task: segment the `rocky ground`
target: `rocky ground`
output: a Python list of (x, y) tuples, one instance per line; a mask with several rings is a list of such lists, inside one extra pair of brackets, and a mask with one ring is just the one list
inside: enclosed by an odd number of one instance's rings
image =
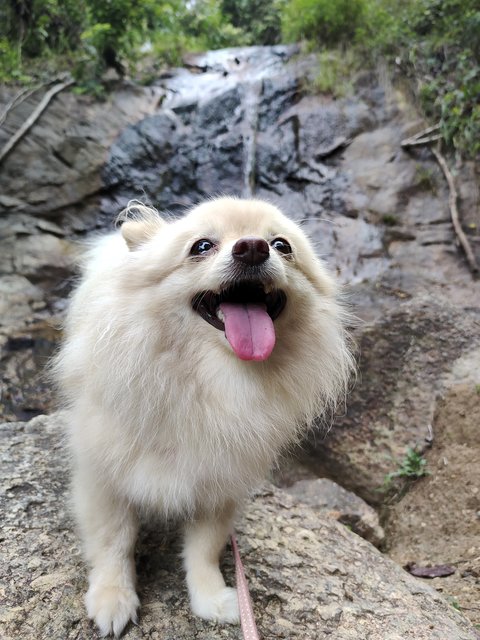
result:
[[(305, 89), (317, 63), (313, 57), (296, 56), (293, 48), (279, 47), (216, 52), (189, 59), (188, 67), (164, 75), (150, 87), (121, 86), (103, 103), (63, 91), (0, 167), (0, 413), (4, 420), (22, 420), (54, 410), (55, 403), (43, 369), (59, 340), (66, 299), (75, 279), (74, 263), (83, 239), (106, 229), (129, 198), (143, 198), (175, 215), (205, 196), (222, 192), (268, 197), (306, 227), (321, 254), (338, 275), (357, 320), (352, 328), (358, 349), (359, 375), (344, 411), (327, 435), (320, 425), (305, 443), (296, 461), (286, 464), (274, 479), (284, 490), (260, 496), (238, 528), (252, 575), (264, 637), (294, 637), (291, 624), (301, 637), (376, 638), (475, 638), (475, 632), (455, 612), (455, 607), (477, 625), (480, 582), (478, 439), (475, 432), (480, 404), (480, 284), (471, 274), (451, 228), (445, 179), (428, 149), (405, 151), (399, 143), (425, 126), (400, 90), (382, 73), (365, 72), (356, 79), (355, 95), (337, 100), (330, 95), (310, 95)], [(10, 598), (0, 617), (12, 637), (86, 637), (79, 594), (83, 576), (64, 503), (65, 471), (53, 422), (43, 420), (1, 427), (7, 458), (33, 446), (34, 456), (5, 468), (7, 531), (21, 546), (8, 546), (5, 594)], [(167, 637), (177, 623), (189, 637), (238, 637), (233, 630), (213, 630), (189, 618), (180, 581), (162, 594), (147, 586), (142, 594), (146, 606), (140, 630), (132, 629), (129, 637)], [(478, 174), (473, 164), (454, 165), (462, 223), (480, 259)], [(448, 598), (440, 602), (420, 578), (411, 578), (358, 538), (327, 519), (332, 517), (381, 547), (399, 564), (450, 564), (456, 573), (430, 582)], [(264, 528), (276, 526), (295, 555), (298, 534), (284, 530), (290, 517), (311, 533), (295, 574), (282, 574), (281, 544), (264, 538)], [(412, 484), (398, 480), (387, 488), (385, 476), (398, 469), (410, 446), (426, 458), (429, 475)], [(37, 96), (33, 96), (8, 116), (0, 135), (0, 146), (23, 121)], [(275, 596), (300, 579), (307, 565), (306, 583), (319, 585), (314, 606), (299, 581), (297, 598)], [(56, 457), (51, 476), (29, 466), (51, 449)], [(152, 573), (173, 575), (174, 555), (170, 554), (166, 569), (155, 560)], [(445, 616), (452, 631), (438, 636), (438, 616)], [(347, 565), (324, 574), (323, 563), (334, 565), (341, 555)], [(393, 592), (372, 588), (386, 580), (396, 584)], [(360, 585), (358, 581), (372, 566), (372, 580)], [(139, 561), (149, 585), (148, 568), (141, 551)], [(7, 103), (12, 91), (0, 91), (0, 104)], [(175, 624), (164, 614), (167, 607), (176, 611)], [(271, 582), (259, 564), (270, 554), (267, 564)], [(293, 506), (291, 495), (304, 506)]]
[[(251, 502), (238, 524), (238, 541), (248, 574), (258, 628), (264, 640), (280, 638), (354, 640), (445, 640), (473, 640), (480, 637), (463, 616), (441, 598), (434, 589), (409, 575), (370, 544), (327, 515), (270, 485)], [(99, 637), (85, 616), (80, 595), (86, 587), (85, 575), (67, 506), (68, 464), (63, 451), (61, 415), (35, 418), (31, 422), (3, 424), (0, 445), (4, 474), (1, 484), (1, 504), (4, 517), (1, 573), (3, 586), (0, 622), (4, 640), (41, 639), (61, 640)], [(161, 524), (146, 523), (138, 552), (139, 591), (142, 607), (138, 626), (130, 625), (124, 637), (128, 640), (147, 639), (175, 640), (196, 638), (206, 640), (240, 638), (240, 630), (235, 626), (216, 627), (191, 616), (179, 556), (178, 535), (173, 525), (168, 532)], [(229, 582), (233, 581), (232, 558), (228, 549), (223, 567)]]

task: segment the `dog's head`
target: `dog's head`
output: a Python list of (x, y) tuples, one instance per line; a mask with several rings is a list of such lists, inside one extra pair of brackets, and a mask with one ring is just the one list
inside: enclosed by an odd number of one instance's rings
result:
[(214, 332), (225, 345), (224, 333), (233, 352), (242, 360), (265, 360), (272, 354), (278, 334), (278, 328), (302, 323), (302, 316), (310, 314), (312, 306), (327, 309), (334, 292), (332, 281), (315, 255), (307, 237), (296, 224), (287, 218), (274, 206), (263, 201), (220, 198), (199, 205), (182, 219), (170, 222), (149, 214), (136, 220), (127, 219), (122, 228), (122, 234), (131, 252), (131, 260), (137, 265), (143, 287), (156, 285), (156, 304), (163, 304), (183, 322), (201, 323), (196, 332)]

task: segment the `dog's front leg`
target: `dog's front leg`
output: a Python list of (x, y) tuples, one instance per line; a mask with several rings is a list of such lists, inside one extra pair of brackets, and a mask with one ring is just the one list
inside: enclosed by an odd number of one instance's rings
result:
[(197, 615), (204, 619), (237, 624), (239, 617), (237, 594), (235, 589), (226, 587), (219, 565), (220, 556), (225, 546), (228, 536), (232, 530), (234, 507), (230, 505), (218, 513), (212, 514), (189, 522), (186, 526), (183, 556), (192, 611)]
[(134, 549), (138, 528), (136, 514), (129, 504), (112, 493), (104, 483), (96, 483), (93, 474), (77, 468), (74, 478), (73, 489), (74, 504), (83, 540), (86, 558), (90, 565), (89, 586), (85, 599), (88, 616), (96, 622), (102, 636), (112, 633), (116, 636), (120, 634), (130, 619), (136, 621), (139, 602), (135, 589), (136, 580), (134, 558)]

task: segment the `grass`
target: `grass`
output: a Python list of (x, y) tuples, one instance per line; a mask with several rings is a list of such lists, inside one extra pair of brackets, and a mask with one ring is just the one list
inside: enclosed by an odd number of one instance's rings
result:
[(436, 191), (435, 175), (433, 170), (417, 162), (415, 169), (415, 179), (417, 188), (432, 191), (434, 194)]
[(455, 610), (460, 611), (462, 610), (462, 608), (456, 598), (452, 596), (447, 596), (447, 598), (450, 604)]
[(355, 75), (359, 70), (359, 60), (352, 49), (342, 50), (338, 49), (332, 50), (323, 50), (317, 55), (318, 71), (312, 79), (308, 88), (311, 93), (318, 94), (330, 94), (337, 98), (347, 97), (353, 95), (354, 91), (354, 79)]
[(417, 451), (416, 448), (409, 447), (403, 460), (398, 462), (399, 466), (396, 470), (389, 473), (385, 476), (384, 485), (388, 487), (394, 479), (399, 478), (412, 481), (429, 475), (429, 472), (426, 467), (427, 465), (427, 461), (420, 452)]
[(398, 224), (398, 220), (396, 216), (392, 214), (384, 214), (382, 218), (382, 222), (387, 226), (394, 226)]

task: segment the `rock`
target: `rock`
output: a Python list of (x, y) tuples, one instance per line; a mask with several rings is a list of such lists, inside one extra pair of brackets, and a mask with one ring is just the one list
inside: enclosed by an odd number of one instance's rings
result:
[[(335, 426), (323, 440), (312, 438), (309, 447), (311, 465), (319, 475), (327, 475), (373, 504), (382, 502), (386, 475), (398, 468), (409, 447), (417, 447), (420, 451), (424, 450), (432, 423), (438, 394), (445, 392), (468, 372), (474, 377), (480, 368), (480, 311), (476, 309), (462, 309), (429, 296), (404, 302), (400, 308), (371, 323), (361, 327), (358, 346), (360, 371), (344, 415), (338, 417)], [(463, 363), (468, 357), (468, 367)]]
[[(277, 203), (293, 218), (302, 222), (318, 249), (343, 284), (354, 314), (366, 322), (355, 330), (360, 348), (360, 372), (347, 415), (325, 443), (309, 449), (313, 469), (337, 479), (375, 504), (384, 499), (378, 489), (407, 446), (422, 442), (435, 407), (435, 394), (449, 384), (450, 360), (464, 357), (469, 337), (477, 344), (476, 311), (464, 307), (479, 307), (480, 282), (471, 280), (451, 229), (444, 178), (428, 152), (401, 150), (400, 141), (422, 125), (400, 94), (368, 75), (354, 97), (334, 101), (328, 96), (306, 96), (302, 83), (317, 62), (309, 57), (292, 58), (293, 48), (252, 48), (218, 51), (190, 58), (190, 69), (177, 70), (159, 80), (157, 88), (143, 89), (126, 88), (112, 93), (105, 105), (64, 92), (58, 96), (32, 131), (32, 137), (20, 144), (2, 167), (0, 187), (6, 214), (1, 220), (0, 278), (6, 278), (0, 288), (8, 293), (9, 313), (3, 317), (2, 345), (11, 337), (18, 344), (24, 326), (26, 345), (32, 338), (27, 326), (51, 320), (56, 323), (71, 285), (75, 255), (73, 239), (108, 225), (130, 198), (141, 198), (175, 214), (203, 198), (219, 192), (243, 194), (246, 166), (252, 167), (254, 194)], [(1, 353), (9, 379), (3, 381), (11, 398), (24, 396), (20, 403), (8, 402), (8, 417), (24, 417), (42, 408), (30, 371), (41, 360), (29, 351), (24, 357), (18, 350)], [(461, 212), (474, 224), (466, 205), (475, 211), (474, 171), (469, 164), (460, 191)], [(432, 340), (438, 331), (445, 346), (436, 354)], [(47, 409), (51, 407), (48, 388), (42, 387)], [(86, 196), (102, 189), (101, 205), (95, 196)], [(331, 152), (347, 139), (350, 145)], [(9, 126), (26, 115), (20, 111)], [(53, 123), (64, 122), (62, 132)], [(416, 356), (410, 359), (410, 343)]]
[[(38, 310), (33, 302), (32, 313), (38, 317), (31, 317), (26, 326), (20, 326), (15, 330), (13, 326), (6, 332), (0, 327), (1, 352), (0, 357), (0, 368), (1, 372), (0, 385), (0, 413), (8, 419), (16, 419), (25, 420), (54, 409), (56, 403), (52, 391), (52, 386), (46, 374), (46, 368), (51, 357), (55, 351), (60, 338), (60, 331), (48, 313), (41, 306)], [(48, 319), (42, 320), (41, 315), (46, 315)]]
[[(249, 505), (238, 521), (238, 541), (248, 577), (259, 631), (264, 638), (297, 638), (305, 640), (327, 636), (339, 640), (400, 640), (409, 636), (421, 640), (476, 640), (478, 636), (473, 627), (429, 586), (409, 575), (365, 541), (307, 504), (296, 503), (292, 496), (271, 487), (260, 493)], [(82, 598), (86, 584), (85, 571), (69, 514), (66, 494), (68, 484), (67, 459), (62, 443), (62, 417), (58, 414), (49, 417), (40, 416), (27, 423), (0, 424), (0, 453), (2, 460), (1, 493), (3, 555), (0, 571), (5, 588), (0, 616), (4, 640), (49, 638), (55, 640), (98, 637), (86, 618)], [(237, 626), (218, 627), (190, 616), (178, 550), (179, 536), (173, 531), (161, 532), (161, 527), (151, 522), (144, 533), (138, 550), (139, 592), (143, 605), (138, 627), (129, 626), (124, 637), (131, 640), (141, 638), (177, 640), (191, 638), (237, 640), (240, 632)], [(233, 582), (232, 556), (227, 552), (224, 563), (227, 580)]]
[[(103, 103), (86, 96), (79, 96), (67, 91), (58, 94), (27, 135), (3, 162), (0, 174), (0, 213), (15, 211), (53, 217), (62, 217), (65, 207), (84, 202), (87, 197), (100, 191), (102, 187), (101, 172), (107, 152), (116, 136), (127, 124), (138, 121), (156, 108), (162, 94), (161, 89), (137, 88), (125, 86), (115, 92)], [(27, 118), (40, 98), (35, 94), (9, 113), (5, 126), (0, 133), (0, 144), (7, 140), (6, 134), (12, 135)], [(0, 105), (7, 102), (11, 96), (7, 87), (0, 92)]]
[(26, 277), (16, 274), (0, 276), (0, 327), (12, 327), (21, 322), (31, 314), (32, 310), (31, 306), (36, 302), (43, 300), (44, 295), (40, 288), (32, 284)]
[(362, 499), (327, 478), (321, 478), (313, 480), (300, 480), (284, 490), (297, 500), (340, 522), (349, 527), (353, 531), (373, 544), (378, 547), (383, 541), (385, 536), (383, 529), (380, 525), (378, 513)]
[(1, 368), (0, 389), (0, 414), (5, 419), (27, 419), (35, 415), (51, 410), (53, 406), (51, 387), (44, 374), (44, 369), (58, 342), (60, 332), (54, 327), (62, 321), (57, 315), (62, 310), (65, 298), (68, 293), (78, 251), (77, 244), (65, 236), (64, 229), (54, 222), (29, 215), (12, 213), (4, 216), (0, 221), (1, 248), (0, 257), (0, 364)]

